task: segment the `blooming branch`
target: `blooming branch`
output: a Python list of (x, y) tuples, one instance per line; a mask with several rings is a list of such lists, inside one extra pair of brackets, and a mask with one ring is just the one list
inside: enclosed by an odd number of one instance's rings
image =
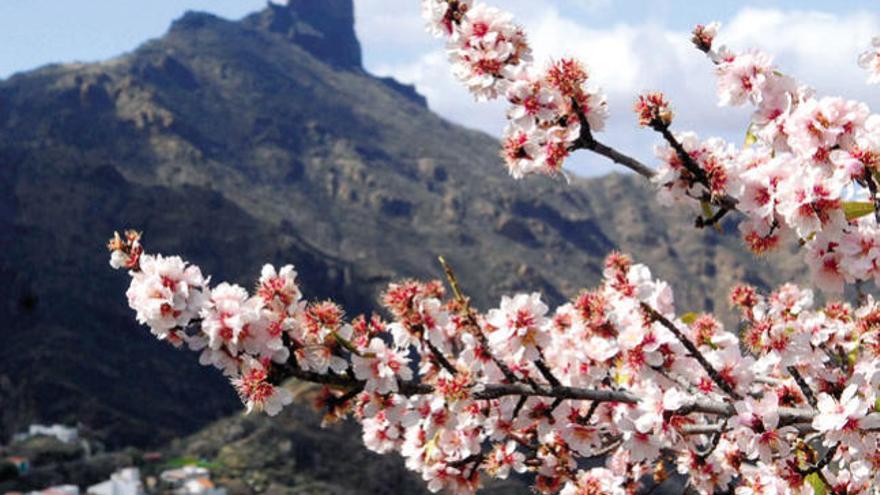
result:
[[(830, 478), (846, 471), (855, 484), (874, 483), (858, 470), (877, 446), (878, 413), (872, 412), (880, 378), (875, 341), (880, 332), (880, 310), (871, 299), (858, 310), (839, 304), (812, 311), (812, 293), (788, 285), (766, 297), (747, 287), (736, 288), (731, 299), (743, 312), (747, 354), (741, 353), (737, 339), (709, 315), (676, 316), (670, 287), (624, 255), (614, 254), (607, 258), (602, 285), (551, 312), (536, 293), (504, 298), (499, 307), (482, 314), (471, 308), (450, 266), (443, 262), (452, 290), (449, 299), (441, 283), (406, 281), (390, 285), (382, 300), (392, 319), (361, 316), (348, 321), (342, 309), (330, 302), (304, 302), (293, 266), (263, 268), (255, 293), (225, 282), (212, 286), (197, 267), (177, 258), (144, 253), (139, 233), (130, 232), (111, 241), (111, 265), (128, 269), (132, 280), (127, 299), (138, 316), (159, 339), (199, 352), (201, 363), (221, 369), (239, 393), (248, 410), (277, 414), (294, 399), (283, 384), (291, 378), (324, 386), (315, 404), (326, 411), (326, 424), (350, 416), (362, 424), (366, 447), (380, 453), (399, 452), (432, 489), (471, 494), (481, 485), (481, 474), (502, 478), (514, 471), (532, 473), (536, 490), (545, 493), (573, 493), (606, 476), (616, 481), (609, 494), (636, 489), (653, 464), (673, 462), (702, 494), (754, 483), (754, 478), (733, 479), (756, 465), (763, 477), (819, 474)], [(826, 461), (804, 462), (802, 453), (840, 444)], [(607, 457), (607, 468), (579, 469), (577, 460)], [(826, 356), (825, 351), (855, 356), (852, 364), (842, 368)], [(820, 390), (814, 407), (807, 391)], [(804, 359), (816, 364), (798, 370)]]

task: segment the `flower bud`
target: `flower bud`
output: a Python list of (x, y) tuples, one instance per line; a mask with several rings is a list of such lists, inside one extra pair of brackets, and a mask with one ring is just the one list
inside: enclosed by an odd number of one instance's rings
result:
[(712, 50), (713, 41), (717, 34), (720, 24), (717, 22), (713, 22), (705, 25), (700, 24), (696, 25), (692, 32), (692, 41), (697, 48), (702, 51), (707, 53)]
[(665, 127), (670, 125), (673, 117), (673, 113), (662, 92), (650, 92), (639, 96), (637, 101), (633, 107), (638, 116), (640, 126), (647, 127), (656, 127), (660, 126)]

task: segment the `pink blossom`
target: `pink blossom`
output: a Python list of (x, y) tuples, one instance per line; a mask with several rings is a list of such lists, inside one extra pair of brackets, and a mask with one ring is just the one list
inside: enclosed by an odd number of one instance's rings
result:
[(774, 452), (786, 457), (791, 449), (787, 437), (792, 436), (797, 430), (790, 426), (779, 427), (778, 398), (775, 394), (767, 394), (759, 402), (749, 397), (734, 404), (738, 414), (736, 420), (739, 427), (737, 440), (741, 449), (746, 453), (749, 458), (759, 458), (762, 462), (770, 463)]
[(375, 338), (370, 341), (370, 345), (366, 348), (363, 356), (354, 355), (351, 359), (353, 372), (358, 379), (366, 381), (365, 391), (383, 394), (398, 391), (398, 379), (406, 381), (412, 379), (412, 371), (409, 367), (409, 359), (404, 352), (388, 347), (381, 339)]
[(486, 470), (493, 476), (500, 479), (507, 479), (511, 470), (520, 473), (525, 472), (527, 468), (524, 463), (526, 455), (516, 450), (516, 443), (512, 440), (503, 445), (498, 445), (489, 457), (489, 466)]
[(234, 354), (245, 344), (245, 340), (253, 337), (257, 326), (266, 323), (262, 321), (261, 304), (257, 298), (251, 299), (246, 290), (239, 286), (229, 284), (224, 282), (213, 289), (201, 313), (203, 319), (202, 328), (208, 340), (208, 347), (213, 350), (219, 350), (223, 345)]
[(578, 495), (586, 493), (594, 495), (624, 495), (625, 491), (623, 487), (623, 479), (615, 475), (609, 470), (605, 468), (593, 468), (591, 469), (578, 471), (576, 479), (568, 482), (559, 493), (561, 495)]
[(760, 103), (763, 88), (773, 71), (772, 58), (763, 52), (755, 51), (751, 51), (731, 56), (719, 61), (717, 69), (718, 81), (717, 91), (719, 96), (719, 105), (726, 106), (740, 106), (750, 99), (753, 103)]
[(487, 322), (494, 328), (488, 336), (489, 342), (493, 349), (503, 355), (508, 355), (517, 361), (522, 359), (533, 361), (540, 358), (539, 348), (549, 343), (549, 335), (547, 326), (549, 322), (545, 316), (549, 308), (542, 302), (539, 293), (520, 294), (512, 298), (506, 296), (502, 298), (500, 308), (488, 311)]
[(285, 312), (298, 303), (302, 296), (296, 281), (297, 273), (292, 265), (286, 265), (277, 271), (272, 265), (266, 264), (262, 269), (260, 278), (258, 282), (257, 295), (263, 299), (263, 303), (267, 305), (278, 304), (281, 310)]
[(188, 265), (179, 257), (170, 257), (143, 255), (140, 259), (140, 270), (132, 273), (131, 284), (126, 294), (131, 308), (135, 310), (140, 323), (148, 326), (153, 334), (162, 339), (169, 338), (173, 330), (185, 327), (201, 310), (205, 302), (204, 287), (207, 282), (197, 266)]
[(457, 0), (453, 6), (446, 0), (422, 0), (421, 5), (422, 16), (425, 21), (427, 30), (435, 36), (450, 36), (454, 34), (456, 26), (473, 3), (472, 0)]
[(242, 400), (246, 405), (248, 413), (255, 411), (264, 411), (270, 416), (276, 416), (284, 406), (289, 405), (293, 399), (292, 395), (287, 389), (273, 385), (269, 381), (267, 365), (258, 360), (248, 357), (243, 362), (240, 375), (236, 378), (232, 379), (232, 383), (239, 393)]
[(839, 400), (835, 400), (831, 395), (823, 393), (818, 396), (818, 413), (812, 423), (813, 428), (820, 432), (826, 433), (824, 443), (829, 446), (840, 442), (857, 451), (865, 448), (862, 431), (880, 427), (880, 413), (872, 412), (868, 414), (869, 404), (860, 397), (858, 387), (852, 383), (842, 393)]
[(513, 23), (511, 15), (482, 3), (478, 3), (469, 8), (464, 15), (454, 37), (450, 39), (448, 47), (449, 58), (453, 72), (479, 100), (493, 99), (505, 91), (512, 76), (512, 70), (522, 62), (530, 60), (531, 51), (522, 28)]
[(852, 144), (856, 129), (863, 126), (869, 114), (868, 108), (865, 104), (837, 97), (826, 97), (819, 99), (812, 98), (800, 103), (785, 123), (785, 131), (788, 136), (788, 144), (795, 153), (804, 159), (825, 161), (835, 146), (847, 148)]

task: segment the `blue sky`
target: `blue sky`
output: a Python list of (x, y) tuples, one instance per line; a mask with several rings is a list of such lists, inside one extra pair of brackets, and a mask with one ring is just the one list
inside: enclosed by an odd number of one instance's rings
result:
[[(711, 67), (687, 42), (689, 29), (696, 23), (718, 20), (726, 25), (719, 39), (736, 50), (757, 46), (774, 55), (779, 66), (824, 93), (840, 94), (866, 101), (874, 108), (880, 106), (877, 88), (867, 87), (854, 59), (870, 43), (871, 36), (880, 32), (876, 1), (859, 0), (819, 1), (774, 0), (697, 2), (682, 0), (491, 0), (494, 5), (512, 12), (527, 28), (538, 59), (572, 54), (586, 61), (597, 82), (607, 90), (612, 116), (605, 139), (650, 162), (653, 136), (635, 128), (630, 110), (632, 100), (639, 91), (658, 89), (668, 92), (677, 111), (677, 126), (738, 141), (747, 118), (745, 112), (716, 108)], [(208, 11), (229, 18), (238, 18), (265, 6), (266, 0), (5, 0), (0, 1), (0, 78), (51, 62), (90, 61), (105, 59), (130, 50), (147, 39), (161, 35), (172, 21), (187, 10)], [(431, 38), (423, 29), (418, 0), (355, 0), (357, 25), (368, 70), (415, 84), (435, 111), (455, 122), (496, 134), (504, 127), (502, 104), (477, 105), (452, 79), (445, 62), (441, 41)], [(590, 175), (607, 172), (611, 167), (592, 158), (579, 156), (574, 167), (578, 173)]]
[[(209, 11), (228, 18), (238, 18), (266, 5), (264, 0), (100, 0), (5, 0), (0, 3), (0, 77), (55, 61), (87, 61), (103, 59), (134, 48), (140, 43), (165, 31), (171, 21), (187, 10)], [(634, 23), (648, 22), (674, 29), (685, 29), (697, 22), (707, 19), (727, 19), (747, 5), (771, 8), (811, 10), (837, 13), (858, 10), (876, 10), (877, 3), (863, 0), (821, 1), (771, 0), (756, 2), (695, 2), (683, 0), (552, 0), (545, 3), (567, 12), (579, 23), (585, 26), (601, 27), (621, 22)], [(360, 30), (368, 65), (377, 65), (406, 58), (426, 43), (406, 44), (394, 43), (395, 32), (383, 33), (371, 27), (378, 25), (377, 17), (395, 18), (418, 16), (418, 0), (355, 0), (359, 18), (370, 18), (372, 22)], [(495, 5), (527, 13), (519, 1), (496, 0)]]

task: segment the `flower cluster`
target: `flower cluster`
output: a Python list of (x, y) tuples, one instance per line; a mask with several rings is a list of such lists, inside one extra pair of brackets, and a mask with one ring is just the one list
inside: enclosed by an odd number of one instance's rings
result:
[(659, 128), (667, 127), (672, 123), (673, 113), (668, 102), (663, 94), (659, 92), (651, 92), (639, 96), (634, 106), (634, 110), (638, 117), (639, 126)]
[[(720, 105), (752, 104), (755, 108), (749, 127), (747, 145), (739, 150), (714, 138), (701, 143), (694, 134), (679, 134), (656, 150), (662, 163), (654, 180), (660, 188), (660, 200), (667, 202), (683, 202), (693, 198), (719, 204), (719, 198), (725, 198), (747, 217), (739, 226), (746, 242), (753, 251), (760, 254), (778, 248), (783, 238), (799, 238), (804, 246), (805, 257), (816, 286), (831, 292), (842, 292), (844, 284), (875, 279), (880, 253), (874, 247), (878, 238), (876, 213), (880, 148), (880, 116), (871, 114), (865, 103), (834, 97), (823, 97), (774, 68), (770, 56), (758, 51), (735, 53), (724, 47), (713, 49), (714, 28), (711, 36), (699, 25), (694, 34), (694, 41), (716, 65)], [(854, 195), (869, 195), (866, 201), (854, 201)]]
[(557, 60), (542, 70), (531, 63), (531, 52), (522, 28), (513, 23), (511, 15), (484, 4), (458, 0), (423, 0), (422, 9), (430, 31), (439, 36), (448, 36), (447, 50), (454, 75), (480, 100), (505, 97), (510, 105), (507, 116), (509, 123), (504, 133), (502, 155), (511, 175), (518, 179), (530, 174), (558, 175), (562, 172), (564, 161), (585, 134), (603, 129), (607, 114), (605, 96), (588, 82), (588, 73), (578, 61), (571, 59)]
[[(575, 150), (588, 148), (649, 177), (658, 188), (661, 204), (688, 204), (699, 208), (698, 226), (717, 224), (726, 213), (735, 209), (746, 216), (738, 225), (747, 246), (758, 255), (780, 248), (787, 239), (800, 240), (813, 282), (824, 291), (841, 292), (846, 284), (879, 279), (880, 253), (875, 247), (880, 210), (880, 115), (872, 115), (866, 103), (821, 95), (774, 67), (772, 56), (754, 49), (736, 53), (716, 43), (720, 24), (697, 25), (691, 41), (715, 64), (719, 105), (728, 106), (752, 105), (755, 109), (748, 126), (746, 145), (739, 148), (714, 137), (705, 141), (693, 133), (671, 132), (673, 113), (662, 92), (642, 94), (634, 105), (639, 124), (662, 133), (665, 142), (655, 150), (661, 164), (654, 171), (596, 141), (592, 132), (601, 130), (608, 113), (604, 96), (589, 84), (588, 73), (577, 60), (561, 59), (541, 70), (531, 63), (523, 30), (512, 22), (511, 16), (479, 2), (452, 0), (422, 0), (423, 11), (433, 33), (448, 37), (448, 50), (453, 71), (480, 100), (503, 96), (509, 101), (508, 124), (502, 140), (502, 156), (512, 177), (521, 178), (530, 174), (559, 175), (566, 159)], [(872, 72), (871, 80), (880, 80), (880, 56), (874, 39), (874, 49), (861, 55), (859, 63)]]
[[(730, 301), (742, 314), (742, 342), (711, 315), (677, 314), (671, 287), (623, 254), (608, 256), (600, 285), (552, 311), (537, 292), (504, 297), (498, 307), (482, 314), (471, 308), (451, 275), (454, 297), (449, 299), (441, 283), (408, 281), (391, 284), (381, 300), (392, 319), (358, 317), (348, 322), (341, 308), (330, 302), (304, 303), (293, 267), (264, 268), (254, 295), (228, 282), (211, 287), (198, 268), (175, 257), (142, 254), (140, 265), (131, 269), (130, 305), (158, 338), (171, 336), (202, 353), (202, 362), (223, 369), (249, 409), (276, 414), (293, 399), (282, 382), (289, 377), (325, 385), (316, 403), (327, 410), (327, 422), (350, 416), (362, 424), (364, 445), (379, 453), (399, 452), (434, 492), (475, 493), (484, 475), (504, 479), (514, 472), (531, 475), (537, 493), (624, 495), (650, 486), (649, 473), (660, 484), (674, 468), (702, 495), (733, 490), (742, 495), (773, 487), (783, 493), (803, 493), (813, 472), (853, 493), (875, 486), (880, 419), (877, 409), (880, 374), (880, 306), (870, 298), (859, 308), (836, 302), (814, 310), (813, 293), (788, 284), (767, 296), (748, 286), (736, 287)], [(605, 466), (585, 468), (581, 460), (605, 455)], [(167, 315), (158, 309), (165, 303), (176, 309)]]

